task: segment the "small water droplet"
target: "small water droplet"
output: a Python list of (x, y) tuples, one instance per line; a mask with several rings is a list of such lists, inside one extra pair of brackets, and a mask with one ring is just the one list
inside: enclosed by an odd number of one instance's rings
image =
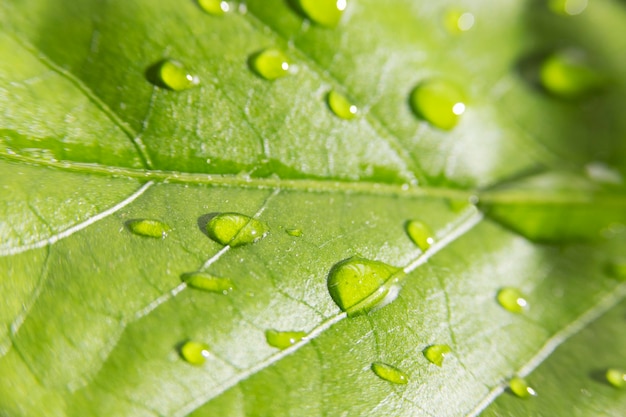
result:
[(554, 54), (548, 57), (542, 64), (540, 70), (540, 77), (541, 83), (546, 91), (558, 97), (569, 99), (573, 99), (580, 98), (598, 91), (604, 87), (608, 81), (607, 78), (595, 69), (591, 67), (584, 51), (573, 49), (569, 49)]
[(358, 112), (358, 108), (353, 104), (344, 96), (337, 92), (333, 90), (328, 93), (327, 98), (328, 105), (335, 115), (343, 119), (349, 120), (355, 118)]
[(269, 48), (254, 54), (250, 58), (250, 66), (260, 76), (268, 80), (274, 80), (285, 76), (289, 74), (290, 62), (286, 55), (280, 50), (272, 48)]
[(371, 364), (371, 369), (376, 375), (382, 379), (392, 383), (397, 384), (406, 385), (409, 380), (408, 376), (403, 372), (391, 365), (379, 362), (376, 362)]
[(626, 281), (626, 260), (616, 260), (609, 263), (607, 268), (610, 275), (618, 280), (622, 281)]
[(626, 388), (626, 372), (620, 369), (611, 368), (607, 370), (605, 375), (608, 382), (613, 386), (617, 388), (622, 388), (620, 389)]
[(159, 238), (165, 238), (172, 229), (166, 224), (158, 220), (148, 219), (133, 219), (125, 222), (125, 224), (129, 231), (137, 235), (148, 237)]
[(439, 345), (432, 345), (427, 347), (423, 352), (424, 356), (432, 363), (440, 367), (442, 366), (444, 360), (446, 355), (451, 352), (451, 348), (445, 344)]
[(548, 5), (551, 10), (555, 13), (568, 16), (572, 16), (580, 14), (585, 10), (588, 4), (588, 0), (549, 0)]
[(464, 94), (455, 86), (448, 82), (440, 80), (431, 80), (418, 85), (412, 92), (410, 96), (410, 103), (416, 115), (424, 119), (434, 126), (444, 130), (449, 130), (453, 128), (458, 124), (460, 117), (465, 111)]
[(207, 233), (211, 239), (221, 244), (236, 247), (256, 242), (266, 236), (269, 231), (269, 227), (266, 223), (242, 214), (236, 213), (220, 213), (209, 220), (206, 226)]
[(410, 238), (422, 251), (426, 251), (434, 242), (433, 233), (427, 225), (420, 221), (415, 220), (411, 220), (406, 223), (405, 228), (407, 233)]
[(175, 91), (182, 91), (194, 87), (200, 83), (199, 78), (195, 75), (191, 73), (178, 61), (166, 59), (156, 64), (148, 70), (147, 75), (148, 79), (155, 85)]
[(230, 10), (230, 6), (228, 2), (219, 0), (198, 0), (198, 4), (203, 10), (212, 15), (216, 15), (217, 16), (222, 15)]
[(181, 280), (187, 284), (190, 287), (211, 292), (226, 294), (233, 289), (233, 284), (231, 280), (227, 278), (217, 277), (210, 274), (198, 271), (198, 272), (185, 273), (181, 275)]
[(293, 345), (301, 340), (306, 336), (306, 332), (298, 331), (285, 331), (267, 330), (265, 334), (267, 342), (270, 346), (275, 347), (282, 350), (287, 348)]
[(206, 360), (210, 355), (209, 346), (204, 343), (193, 341), (186, 341), (180, 348), (180, 354), (183, 359), (189, 363), (195, 365), (200, 365), (204, 364)]
[(475, 16), (471, 13), (458, 10), (449, 10), (444, 17), (444, 26), (449, 32), (453, 34), (457, 34), (468, 31), (473, 27), (475, 22)]
[(513, 393), (520, 398), (528, 398), (532, 396), (536, 396), (537, 394), (535, 390), (527, 384), (527, 382), (523, 378), (517, 377), (513, 377), (509, 382), (509, 387), (512, 393)]
[(337, 27), (343, 13), (347, 6), (347, 0), (297, 0), (298, 5), (303, 13), (312, 21), (317, 24), (328, 27)]
[(351, 316), (367, 312), (375, 308), (384, 306), (387, 300), (393, 301), (399, 288), (397, 284), (403, 275), (400, 269), (379, 261), (374, 261), (358, 257), (352, 257), (337, 263), (330, 269), (327, 285), (331, 296), (340, 309), (346, 312)]
[(528, 306), (527, 300), (526, 300), (524, 295), (519, 290), (515, 288), (508, 287), (500, 290), (497, 295), (497, 300), (500, 305), (507, 310), (511, 312), (518, 313), (522, 313)]
[(291, 229), (286, 229), (286, 233), (291, 236), (296, 237), (301, 237), (303, 234), (302, 230), (298, 228), (293, 228)]

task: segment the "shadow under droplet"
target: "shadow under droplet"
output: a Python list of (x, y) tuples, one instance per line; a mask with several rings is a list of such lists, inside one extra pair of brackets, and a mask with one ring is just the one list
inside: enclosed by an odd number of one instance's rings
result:
[(158, 87), (168, 89), (172, 89), (165, 84), (162, 80), (160, 76), (160, 70), (163, 64), (168, 60), (164, 58), (150, 66), (145, 70), (144, 74), (147, 80), (152, 84)]
[(606, 377), (607, 369), (595, 369), (590, 372), (589, 373), (589, 377), (594, 381), (603, 385), (607, 386), (611, 386), (611, 384), (607, 381)]
[(205, 214), (197, 218), (197, 224), (201, 232), (210, 238), (210, 237), (207, 230), (207, 224), (215, 217), (221, 213), (218, 212), (210, 212), (212, 213)]

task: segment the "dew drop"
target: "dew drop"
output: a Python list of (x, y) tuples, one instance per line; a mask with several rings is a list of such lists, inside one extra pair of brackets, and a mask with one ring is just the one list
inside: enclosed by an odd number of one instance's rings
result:
[(422, 251), (426, 251), (434, 242), (433, 234), (430, 229), (427, 225), (420, 221), (415, 220), (411, 220), (406, 223), (405, 228), (407, 233), (410, 238)]
[(133, 220), (128, 220), (125, 224), (129, 231), (130, 231), (134, 234), (147, 237), (160, 238), (165, 238), (172, 229), (166, 224), (158, 220), (148, 219), (131, 219)]
[(527, 300), (526, 300), (524, 295), (519, 290), (515, 288), (508, 287), (500, 290), (497, 295), (497, 300), (500, 305), (507, 310), (511, 312), (518, 313), (522, 313), (528, 306)]
[(199, 6), (206, 12), (212, 15), (216, 15), (217, 16), (222, 15), (230, 10), (230, 6), (228, 2), (219, 0), (198, 0)]
[(523, 378), (517, 377), (513, 377), (509, 382), (509, 387), (512, 393), (513, 393), (520, 398), (528, 398), (532, 396), (536, 396), (537, 394), (535, 390), (527, 384), (527, 382)]
[(450, 10), (445, 14), (444, 19), (444, 25), (448, 32), (453, 34), (457, 34), (468, 31), (473, 27), (475, 22), (475, 18), (472, 13), (455, 10)]
[(212, 218), (206, 225), (207, 233), (211, 239), (219, 243), (232, 247), (236, 247), (253, 243), (263, 238), (269, 232), (269, 228), (266, 223), (242, 214), (236, 213), (220, 213)]
[(189, 363), (195, 365), (201, 365), (205, 363), (206, 359), (210, 356), (209, 347), (207, 344), (199, 342), (193, 341), (186, 341), (180, 348), (180, 354), (183, 359)]
[(231, 280), (227, 278), (217, 277), (207, 273), (201, 272), (192, 272), (181, 275), (181, 280), (186, 283), (189, 287), (206, 291), (218, 293), (226, 294), (233, 289), (233, 284)]
[(392, 383), (397, 384), (406, 385), (409, 379), (407, 375), (403, 372), (391, 365), (379, 362), (376, 362), (371, 364), (371, 369), (376, 375), (382, 379)]
[(626, 260), (617, 260), (609, 263), (607, 270), (610, 275), (618, 280), (622, 281), (626, 281)]
[(548, 5), (551, 10), (555, 13), (568, 16), (572, 16), (580, 14), (586, 9), (588, 4), (588, 0), (549, 0)]
[(416, 115), (424, 119), (434, 126), (444, 130), (449, 130), (453, 128), (458, 124), (460, 117), (465, 111), (464, 94), (454, 85), (445, 81), (439, 80), (431, 80), (418, 85), (412, 92), (410, 96), (410, 103)]
[(346, 312), (351, 316), (364, 313), (386, 304), (387, 300), (392, 301), (397, 294), (398, 283), (402, 275), (401, 269), (382, 262), (369, 260), (359, 257), (352, 257), (335, 264), (330, 270), (327, 284), (330, 295), (340, 309)]
[(303, 234), (302, 229), (297, 228), (293, 228), (291, 229), (286, 229), (286, 233), (291, 236), (296, 237), (301, 237)]
[(250, 58), (250, 66), (260, 76), (268, 80), (274, 80), (285, 76), (289, 74), (290, 62), (286, 55), (280, 50), (272, 48), (269, 48), (254, 54)]
[(451, 348), (445, 344), (439, 345), (432, 345), (427, 347), (423, 352), (424, 356), (432, 363), (440, 367), (442, 366), (444, 360), (446, 355), (451, 352)]
[(546, 91), (558, 97), (569, 99), (579, 98), (596, 92), (606, 85), (608, 79), (595, 69), (591, 67), (584, 53), (579, 50), (571, 49), (556, 53), (548, 57), (542, 64), (540, 70), (540, 77), (541, 83)]
[(343, 13), (347, 6), (347, 0), (297, 0), (298, 5), (304, 14), (313, 22), (322, 26), (331, 27), (336, 27), (341, 19)]
[(267, 330), (265, 334), (267, 342), (270, 346), (275, 347), (282, 350), (287, 348), (302, 340), (306, 336), (306, 332), (298, 331), (285, 331)]
[(626, 388), (626, 372), (620, 369), (611, 368), (607, 370), (605, 375), (607, 381), (613, 386), (617, 388), (622, 388), (620, 389)]
[(353, 104), (344, 96), (333, 90), (328, 93), (327, 98), (328, 105), (334, 114), (343, 119), (349, 120), (355, 118), (358, 112), (358, 108)]
[(199, 78), (195, 75), (189, 72), (180, 62), (172, 60), (163, 60), (148, 70), (148, 79), (156, 85), (175, 91), (182, 91), (194, 87), (200, 83)]

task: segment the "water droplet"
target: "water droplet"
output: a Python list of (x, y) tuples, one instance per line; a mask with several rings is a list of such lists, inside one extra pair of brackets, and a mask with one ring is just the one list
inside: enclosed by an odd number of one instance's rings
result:
[(298, 228), (293, 228), (291, 229), (286, 229), (286, 233), (291, 236), (296, 237), (301, 237), (303, 234), (302, 230)]
[(165, 238), (172, 229), (166, 224), (158, 220), (148, 219), (131, 219), (133, 220), (128, 220), (125, 224), (128, 229), (133, 233), (137, 235), (148, 237), (159, 238)]
[(580, 98), (598, 91), (605, 86), (608, 81), (606, 77), (596, 70), (591, 67), (584, 52), (577, 50), (571, 49), (556, 53), (547, 58), (542, 64), (540, 70), (540, 77), (541, 83), (545, 90), (554, 95), (561, 98), (570, 99)]
[(371, 364), (371, 369), (376, 375), (382, 379), (395, 384), (399, 384), (403, 385), (407, 384), (409, 379), (407, 375), (403, 372), (396, 368), (390, 365), (380, 362), (376, 362)]
[(605, 375), (608, 382), (613, 386), (617, 388), (626, 388), (626, 372), (620, 369), (616, 369), (612, 368), (607, 370)]
[(286, 55), (280, 50), (272, 48), (268, 48), (251, 56), (250, 63), (251, 68), (260, 76), (268, 80), (274, 80), (285, 76), (289, 74), (290, 62)]
[(458, 34), (469, 30), (473, 27), (475, 22), (475, 18), (472, 13), (455, 10), (449, 10), (445, 15), (444, 20), (444, 24), (446, 28), (450, 33), (454, 34)]
[(415, 114), (424, 119), (434, 126), (444, 130), (449, 130), (453, 128), (458, 124), (460, 117), (465, 111), (464, 97), (463, 93), (452, 84), (441, 80), (431, 80), (418, 85), (412, 92), (410, 98), (410, 102)]
[(298, 331), (285, 331), (267, 330), (265, 334), (267, 342), (270, 346), (275, 347), (282, 350), (287, 348), (293, 345), (301, 340), (306, 336), (306, 332)]
[(213, 217), (206, 225), (207, 232), (210, 238), (219, 243), (235, 247), (253, 243), (263, 238), (269, 232), (269, 228), (266, 223), (242, 214), (236, 213), (222, 213)]
[(312, 21), (320, 25), (328, 27), (337, 27), (343, 13), (347, 6), (347, 0), (297, 0), (300, 8), (305, 15)]
[(509, 382), (509, 387), (511, 391), (517, 396), (521, 398), (528, 398), (531, 396), (536, 396), (537, 394), (535, 390), (527, 384), (527, 382), (523, 378), (517, 377), (513, 377)]
[(180, 348), (180, 354), (183, 359), (189, 363), (195, 365), (201, 365), (205, 363), (206, 359), (210, 356), (209, 347), (207, 344), (199, 342), (193, 341), (186, 341)]
[(519, 290), (515, 288), (508, 287), (500, 290), (497, 295), (497, 300), (500, 305), (507, 310), (511, 312), (517, 313), (521, 313), (527, 308), (528, 304), (526, 300), (524, 295)]
[(222, 15), (230, 10), (230, 6), (228, 2), (219, 0), (198, 0), (198, 4), (203, 10), (212, 15), (216, 15), (217, 16)]
[(432, 345), (427, 347), (423, 352), (424, 356), (432, 363), (440, 367), (442, 366), (444, 360), (446, 355), (451, 352), (451, 348), (445, 344), (439, 345)]
[(588, 0), (549, 0), (548, 5), (550, 9), (554, 12), (558, 14), (564, 15), (571, 16), (577, 15), (583, 12), (586, 8), (588, 4)]
[(626, 281), (626, 260), (617, 260), (612, 262), (608, 266), (608, 273), (615, 278), (621, 281)]
[(155, 84), (161, 87), (167, 88), (174, 91), (182, 91), (193, 87), (199, 84), (199, 78), (195, 75), (191, 74), (180, 62), (172, 60), (163, 60), (148, 70), (148, 79)]
[(333, 90), (328, 93), (327, 97), (327, 101), (330, 108), (334, 114), (343, 119), (349, 120), (354, 118), (357, 114), (358, 110), (357, 106), (353, 105), (347, 98), (336, 91)]
[(402, 275), (401, 269), (382, 262), (369, 260), (359, 257), (353, 257), (337, 263), (330, 270), (327, 284), (331, 297), (340, 308), (351, 316), (367, 312), (375, 308), (384, 305), (388, 295), (396, 296), (399, 281)]
[(201, 272), (192, 272), (190, 273), (186, 273), (181, 276), (182, 281), (186, 283), (190, 287), (211, 292), (226, 294), (233, 289), (233, 284), (230, 279), (226, 278), (217, 277), (207, 273)]
[(410, 238), (422, 251), (426, 251), (434, 242), (433, 234), (428, 226), (423, 223), (422, 221), (412, 220), (407, 222), (405, 226), (407, 233)]

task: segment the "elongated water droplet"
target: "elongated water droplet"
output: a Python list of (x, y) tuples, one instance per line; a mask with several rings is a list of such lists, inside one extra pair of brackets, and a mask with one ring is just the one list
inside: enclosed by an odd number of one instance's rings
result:
[(166, 224), (158, 220), (148, 219), (131, 219), (133, 220), (128, 220), (125, 224), (128, 229), (133, 233), (137, 235), (148, 237), (159, 238), (165, 238), (172, 229)]
[(230, 10), (230, 6), (228, 2), (219, 0), (198, 0), (198, 4), (203, 10), (212, 15), (216, 15), (217, 16), (222, 15)]
[(358, 110), (357, 106), (353, 105), (347, 98), (336, 91), (333, 90), (328, 93), (327, 100), (329, 106), (333, 113), (339, 117), (343, 119), (349, 120), (354, 118), (357, 114)]
[(180, 62), (172, 60), (163, 60), (148, 70), (148, 79), (156, 85), (175, 91), (182, 91), (194, 87), (200, 83), (198, 76), (195, 75), (189, 72)]
[(439, 80), (431, 80), (418, 85), (412, 92), (410, 98), (410, 102), (415, 114), (424, 119), (434, 126), (444, 130), (449, 130), (455, 127), (459, 121), (460, 117), (465, 111), (464, 94), (454, 85), (445, 81)]
[(226, 278), (217, 277), (207, 273), (201, 272), (193, 272), (189, 273), (186, 273), (181, 276), (182, 281), (186, 283), (188, 286), (193, 288), (211, 292), (226, 294), (233, 289), (233, 284), (230, 279)]
[(536, 396), (537, 394), (535, 390), (527, 384), (527, 382), (523, 378), (517, 377), (513, 377), (509, 382), (509, 387), (512, 392), (517, 396), (521, 398), (528, 398), (532, 396)]
[(268, 48), (251, 56), (250, 63), (251, 68), (260, 76), (268, 80), (274, 80), (285, 76), (289, 74), (290, 62), (286, 55), (280, 50), (272, 48)]
[(555, 13), (568, 16), (572, 16), (580, 14), (585, 10), (588, 4), (588, 0), (549, 0), (548, 5), (551, 10)]
[(285, 349), (293, 345), (301, 340), (306, 336), (306, 332), (298, 331), (285, 331), (267, 330), (265, 333), (266, 339), (268, 344), (279, 349)]
[(408, 383), (409, 379), (407, 375), (403, 372), (391, 365), (379, 362), (376, 362), (371, 364), (371, 369), (376, 375), (382, 379), (395, 384), (399, 384), (404, 385)]
[(402, 276), (401, 269), (394, 267), (382, 262), (369, 260), (358, 257), (353, 257), (335, 264), (330, 270), (327, 283), (330, 294), (337, 305), (351, 316), (369, 311), (384, 304), (390, 293), (397, 295), (394, 288), (398, 288), (397, 284)]
[(297, 228), (293, 228), (291, 229), (286, 229), (286, 233), (291, 236), (296, 237), (301, 237), (303, 234), (302, 230)]
[(528, 304), (526, 299), (524, 295), (519, 290), (515, 288), (508, 287), (500, 290), (497, 295), (497, 300), (500, 305), (507, 310), (511, 312), (517, 313), (521, 313), (527, 308)]
[(607, 84), (608, 78), (590, 66), (584, 52), (577, 50), (566, 50), (548, 57), (542, 64), (540, 70), (540, 78), (542, 86), (550, 93), (558, 97), (569, 99), (573, 99), (580, 98), (598, 91)]
[(186, 341), (180, 348), (180, 354), (183, 359), (189, 363), (195, 365), (201, 365), (205, 363), (206, 359), (210, 356), (209, 347), (207, 344), (199, 342), (193, 341)]
[(235, 247), (253, 243), (264, 237), (269, 232), (269, 228), (266, 223), (242, 214), (236, 213), (222, 213), (215, 216), (208, 222), (206, 227), (208, 236), (215, 241), (224, 245)]
[(469, 30), (474, 26), (475, 20), (474, 15), (471, 13), (458, 10), (449, 10), (445, 15), (444, 20), (444, 24), (449, 33), (455, 34), (459, 34), (465, 32)]
[(337, 27), (343, 13), (347, 6), (347, 0), (297, 0), (301, 10), (310, 20), (317, 24), (328, 27)]
[(432, 363), (440, 367), (442, 366), (444, 360), (446, 355), (451, 352), (451, 348), (445, 344), (441, 344), (439, 345), (432, 345), (427, 347), (423, 352), (424, 356)]
[(605, 376), (608, 382), (613, 386), (617, 388), (622, 388), (620, 389), (626, 388), (626, 372), (620, 369), (616, 369), (612, 368), (613, 369), (608, 369)]
[(406, 223), (405, 227), (407, 233), (410, 238), (422, 251), (426, 251), (434, 242), (433, 234), (430, 229), (427, 225), (420, 221), (415, 220), (411, 220)]

